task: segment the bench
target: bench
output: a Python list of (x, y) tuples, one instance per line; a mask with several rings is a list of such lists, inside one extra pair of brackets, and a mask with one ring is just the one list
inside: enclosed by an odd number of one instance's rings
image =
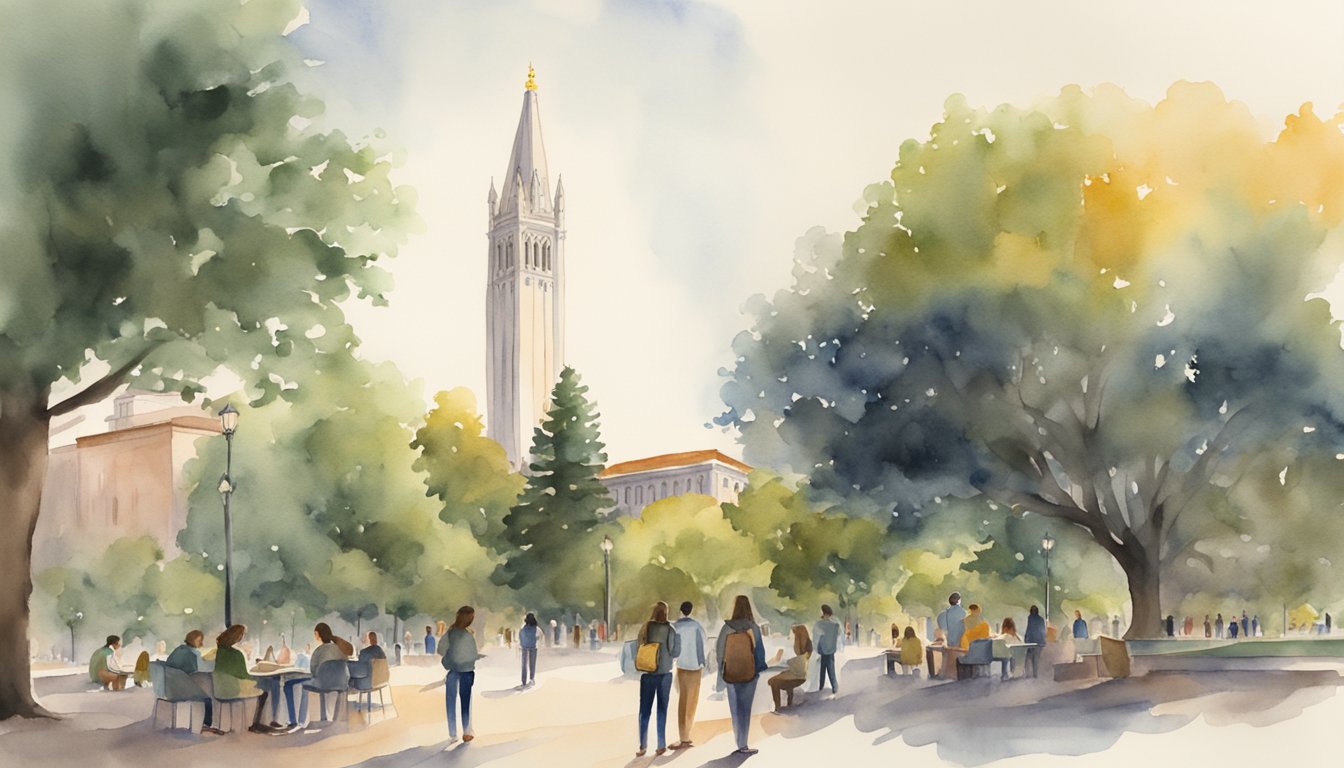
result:
[(959, 646), (953, 646), (932, 644), (926, 648), (926, 661), (930, 679), (955, 679), (955, 663), (958, 657), (965, 653)]

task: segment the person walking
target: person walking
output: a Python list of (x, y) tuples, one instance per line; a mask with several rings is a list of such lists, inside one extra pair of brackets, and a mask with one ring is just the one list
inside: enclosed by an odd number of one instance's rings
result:
[(472, 606), (462, 606), (457, 612), (454, 622), (442, 639), (444, 651), (441, 663), (447, 673), (445, 680), (447, 718), (450, 742), (456, 742), (458, 738), (457, 705), (460, 699), (462, 739), (466, 743), (474, 740), (474, 732), (471, 725), (471, 694), (475, 676), (475, 662), (484, 656), (479, 654), (475, 636), (470, 627), (474, 619), (475, 612)]
[(676, 658), (675, 678), (678, 695), (678, 731), (679, 741), (671, 746), (672, 750), (692, 747), (691, 732), (695, 719), (705, 662), (705, 632), (702, 625), (692, 617), (693, 603), (686, 601), (680, 605), (681, 617), (672, 625), (679, 637), (681, 652)]
[(535, 684), (536, 665), (538, 645), (539, 627), (537, 619), (533, 613), (528, 613), (525, 617), (523, 626), (519, 631), (518, 636), (521, 655), (521, 673), (522, 683), (524, 687)]
[(965, 629), (964, 622), (967, 612), (960, 605), (962, 598), (959, 592), (952, 592), (948, 599), (949, 606), (938, 615), (936, 620), (937, 628), (942, 630), (946, 645), (950, 647), (960, 647), (962, 636)]
[(1219, 639), (1223, 638), (1224, 626), (1224, 620), (1221, 613), (1217, 613), (1214, 623), (1214, 636)]
[(1204, 635), (1206, 639), (1212, 639), (1212, 626), (1209, 615), (1206, 614), (1203, 625), (1204, 629)]
[(812, 636), (816, 638), (815, 647), (820, 660), (819, 671), (818, 693), (822, 692), (828, 675), (829, 677), (833, 696), (838, 695), (838, 684), (835, 663), (835, 655), (842, 646), (840, 624), (833, 616), (832, 608), (824, 603), (821, 607), (821, 618), (813, 625)]
[(1193, 616), (1187, 615), (1184, 622), (1183, 631), (1184, 635), (1188, 637), (1192, 635), (1194, 630), (1194, 621)]
[[(731, 720), (738, 753), (747, 755), (756, 754), (758, 750), (748, 747), (752, 705), (760, 673), (767, 669), (762, 632), (756, 621), (747, 595), (737, 595), (734, 601), (731, 617), (725, 624), (718, 637), (716, 649), (719, 670), (718, 689), (727, 688)], [(839, 624), (833, 621), (835, 633), (839, 632)]]
[(431, 626), (425, 626), (424, 651), (426, 655), (433, 655), (436, 653), (437, 641)]
[(1047, 640), (1045, 622), (1039, 611), (1038, 605), (1030, 606), (1023, 642), (1032, 644), (1026, 651), (1024, 675), (1033, 678), (1038, 676), (1039, 660)]
[(787, 692), (787, 706), (794, 706), (794, 690), (806, 682), (807, 674), (807, 666), (813, 651), (813, 646), (805, 625), (796, 625), (792, 628), (794, 656), (787, 662), (785, 670), (769, 678), (767, 682), (771, 690), (774, 712), (778, 714), (781, 709), (781, 692)]
[(1170, 638), (1175, 638), (1175, 623), (1174, 616), (1169, 614), (1164, 621), (1166, 634)]
[[(655, 701), (657, 701), (657, 742), (656, 755), (662, 755), (667, 751), (666, 736), (666, 724), (668, 703), (671, 687), (673, 662), (681, 653), (680, 635), (668, 621), (668, 605), (660, 600), (653, 607), (650, 618), (641, 628), (638, 638), (637, 668), (641, 671), (639, 706), (639, 746), (635, 757), (640, 757), (646, 754), (649, 723)], [(653, 658), (647, 658), (645, 651), (646, 646), (654, 646)]]
[(1259, 625), (1258, 614), (1252, 617), (1250, 626), (1251, 632), (1250, 636), (1254, 637), (1259, 635)]
[(1239, 633), (1239, 621), (1233, 620), (1228, 625), (1229, 639), (1237, 640)]

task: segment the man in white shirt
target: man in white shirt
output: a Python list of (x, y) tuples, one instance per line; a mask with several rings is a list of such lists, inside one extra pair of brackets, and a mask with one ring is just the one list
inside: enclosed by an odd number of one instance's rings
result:
[(680, 605), (682, 617), (672, 624), (678, 635), (683, 652), (675, 658), (675, 676), (678, 693), (678, 723), (680, 742), (670, 745), (670, 749), (681, 749), (693, 745), (690, 737), (698, 702), (701, 681), (705, 664), (705, 633), (701, 624), (690, 616), (694, 605), (687, 600)]

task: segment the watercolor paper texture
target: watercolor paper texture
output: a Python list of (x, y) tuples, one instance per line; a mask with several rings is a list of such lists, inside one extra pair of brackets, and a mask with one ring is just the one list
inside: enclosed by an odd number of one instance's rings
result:
[(0, 6), (0, 473), (0, 755), (17, 765), (197, 765), (786, 765), (839, 760), (961, 765), (1279, 760), (1286, 753), (1325, 756), (1340, 705), (1344, 546), (1344, 88), (1338, 3), (820, 3), (559, 1), (135, 0)]

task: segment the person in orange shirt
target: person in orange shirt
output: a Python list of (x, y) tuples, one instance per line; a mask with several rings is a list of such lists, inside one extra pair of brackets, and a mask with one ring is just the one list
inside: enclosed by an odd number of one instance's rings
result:
[(966, 651), (975, 639), (988, 639), (990, 635), (990, 628), (987, 622), (983, 619), (981, 609), (978, 604), (971, 604), (968, 608), (968, 613), (964, 621), (966, 628), (961, 640), (961, 648)]

